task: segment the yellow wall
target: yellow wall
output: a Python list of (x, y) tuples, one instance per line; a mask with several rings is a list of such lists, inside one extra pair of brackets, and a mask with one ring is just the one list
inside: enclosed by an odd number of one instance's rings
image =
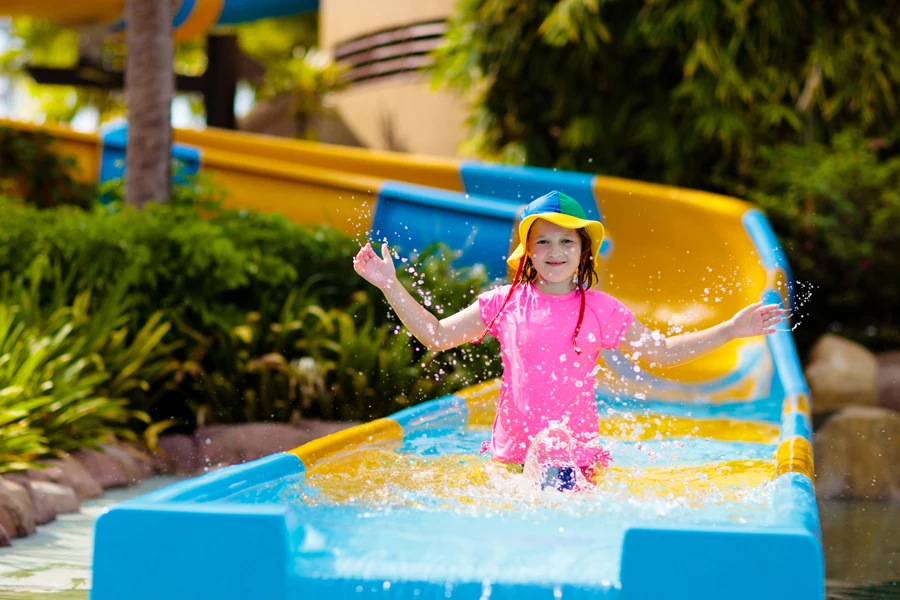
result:
[[(431, 90), (426, 76), (415, 73), (404, 73), (374, 80), (351, 83), (349, 87), (334, 96), (341, 119), (354, 136), (364, 147), (438, 156), (456, 156), (464, 134), (465, 113), (461, 99), (451, 92)], [(389, 2), (373, 2), (369, 0), (328, 0), (320, 8), (320, 36), (322, 48), (333, 56), (337, 46), (354, 39), (369, 36), (385, 30), (449, 18), (454, 12), (455, 0), (393, 0)]]

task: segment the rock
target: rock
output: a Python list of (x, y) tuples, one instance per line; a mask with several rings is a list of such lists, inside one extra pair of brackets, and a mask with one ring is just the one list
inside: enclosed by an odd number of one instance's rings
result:
[(826, 334), (819, 339), (811, 350), (805, 373), (811, 392), (814, 413), (836, 410), (851, 405), (876, 405), (878, 396), (878, 364), (875, 355), (859, 344), (832, 334)]
[(42, 469), (32, 469), (25, 472), (26, 476), (33, 481), (48, 481), (72, 488), (80, 499), (97, 498), (103, 494), (103, 489), (99, 484), (79, 462), (68, 456), (63, 458), (38, 461), (46, 467)]
[(23, 473), (4, 474), (3, 479), (14, 482), (23, 487), (27, 493), (32, 507), (36, 525), (44, 525), (56, 519), (56, 513), (43, 497), (36, 494), (33, 488), (32, 481), (27, 478)]
[(195, 434), (199, 451), (201, 466), (212, 468), (255, 460), (280, 451), (289, 450), (328, 433), (347, 427), (345, 423), (330, 423), (324, 422), (306, 423), (304, 427), (297, 427), (288, 424), (272, 423), (254, 423), (226, 426), (211, 426), (199, 428)]
[(42, 500), (54, 513), (54, 515), (71, 513), (79, 511), (80, 503), (78, 496), (72, 488), (60, 484), (43, 481), (33, 481), (31, 483), (34, 494)]
[(165, 474), (175, 473), (175, 471), (172, 465), (163, 457), (158, 450), (151, 455), (151, 463), (156, 473)]
[(156, 453), (151, 453), (145, 448), (129, 442), (124, 442), (120, 444), (122, 448), (134, 457), (137, 461), (143, 477), (146, 478), (157, 473), (168, 473), (169, 467), (163, 459)]
[(28, 493), (22, 486), (14, 482), (0, 478), (0, 524), (12, 537), (23, 537), (33, 534), (35, 529), (35, 522), (33, 510)]
[(845, 497), (864, 499), (887, 499), (900, 500), (900, 414), (880, 407), (846, 407), (832, 417), (814, 436), (814, 450), (816, 477), (816, 493), (821, 498)]
[(70, 485), (71, 479), (69, 475), (60, 467), (43, 463), (45, 467), (37, 469), (29, 469), (23, 473), (30, 481), (43, 481), (57, 483), (65, 485)]
[(129, 486), (138, 480), (138, 469), (131, 457), (123, 459), (121, 451), (106, 451), (102, 452), (90, 449), (85, 449), (74, 452), (71, 456), (81, 463), (95, 481), (104, 489), (123, 487)]
[(118, 444), (104, 444), (100, 446), (103, 453), (119, 462), (124, 472), (132, 484), (142, 481), (145, 477), (145, 473), (152, 474), (152, 468), (149, 459), (146, 455), (141, 455), (135, 450), (130, 449)]
[(2, 524), (0, 524), (0, 547), (7, 547), (12, 546), (12, 542), (11, 537)]
[(878, 364), (878, 403), (883, 407), (887, 408), (900, 412), (900, 351), (895, 351), (878, 354), (876, 357)]
[(166, 463), (168, 470), (178, 473), (193, 473), (200, 468), (199, 456), (194, 437), (183, 434), (162, 435), (157, 442), (157, 447), (162, 460)]
[(257, 423), (207, 426), (198, 428), (193, 437), (180, 434), (161, 436), (158, 445), (167, 460), (179, 474), (193, 472), (203, 468), (212, 469), (255, 460), (274, 453), (292, 449), (313, 440), (356, 424), (351, 422), (334, 422), (314, 420), (304, 420), (295, 425), (275, 423)]

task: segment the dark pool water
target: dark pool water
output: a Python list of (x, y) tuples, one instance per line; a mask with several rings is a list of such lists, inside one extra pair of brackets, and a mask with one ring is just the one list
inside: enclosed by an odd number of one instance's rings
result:
[(830, 500), (819, 502), (825, 555), (828, 598), (833, 600), (850, 599), (891, 599), (900, 600), (900, 502), (886, 502)]

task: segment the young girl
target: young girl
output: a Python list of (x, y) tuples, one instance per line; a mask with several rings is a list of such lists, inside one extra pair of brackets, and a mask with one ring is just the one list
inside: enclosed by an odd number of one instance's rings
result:
[[(599, 417), (593, 391), (595, 368), (601, 349), (617, 349), (624, 341), (647, 361), (663, 366), (678, 365), (714, 350), (737, 338), (771, 334), (785, 312), (777, 305), (750, 304), (727, 321), (701, 331), (666, 337), (650, 330), (634, 318), (634, 313), (610, 295), (590, 289), (599, 281), (595, 261), (605, 232), (601, 223), (587, 219), (581, 206), (571, 197), (554, 190), (530, 203), (523, 211), (519, 226), (519, 244), (507, 261), (517, 271), (511, 284), (479, 294), (477, 302), (457, 313), (441, 320), (422, 307), (398, 281), (386, 243), (379, 258), (368, 242), (354, 258), (355, 271), (381, 290), (405, 326), (431, 351), (446, 350), (468, 342), (479, 343), (488, 332), (500, 341), (503, 369), (501, 388), (491, 440), (483, 450), (490, 450), (494, 459), (520, 470), (535, 436), (553, 423), (563, 422), (573, 436), (567, 447), (571, 456), (589, 482), (598, 468), (608, 465), (609, 454), (596, 445)], [(576, 474), (573, 467), (556, 467), (554, 487), (565, 489), (575, 488)]]

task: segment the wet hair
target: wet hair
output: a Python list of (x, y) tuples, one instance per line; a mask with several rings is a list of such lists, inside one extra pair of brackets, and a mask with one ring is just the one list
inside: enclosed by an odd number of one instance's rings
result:
[[(580, 284), (580, 288), (584, 290), (590, 289), (600, 280), (594, 268), (594, 262), (595, 258), (592, 254), (592, 244), (591, 239), (585, 228), (580, 228), (575, 230), (579, 237), (581, 244), (581, 253), (578, 266), (576, 273), (576, 281)], [(520, 281), (527, 283), (533, 283), (537, 281), (538, 275), (537, 271), (532, 263), (531, 258), (526, 255), (525, 261), (520, 279)], [(530, 237), (530, 228), (528, 234)]]

